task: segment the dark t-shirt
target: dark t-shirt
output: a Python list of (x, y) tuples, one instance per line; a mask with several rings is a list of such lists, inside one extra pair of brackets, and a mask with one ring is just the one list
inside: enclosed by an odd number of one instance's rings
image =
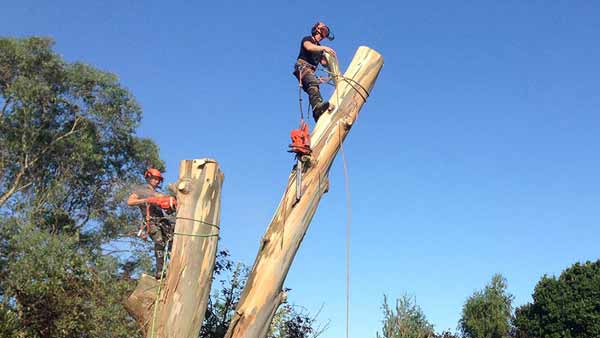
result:
[(309, 41), (313, 43), (313, 44), (320, 45), (320, 43), (313, 40), (311, 36), (307, 36), (302, 39), (300, 47), (300, 51), (297, 59), (301, 59), (307, 62), (316, 67), (317, 67), (321, 59), (322, 53), (323, 52), (311, 52), (307, 50), (304, 46), (304, 41)]
[[(136, 194), (138, 198), (143, 199), (158, 195), (160, 194), (155, 190), (154, 190), (150, 184), (143, 185), (136, 185), (131, 192)], [(158, 207), (154, 205), (150, 205), (150, 216), (155, 217), (164, 217), (163, 211)], [(146, 204), (141, 204), (143, 205), (139, 205), (140, 211), (141, 209), (142, 216), (145, 220), (146, 214)]]

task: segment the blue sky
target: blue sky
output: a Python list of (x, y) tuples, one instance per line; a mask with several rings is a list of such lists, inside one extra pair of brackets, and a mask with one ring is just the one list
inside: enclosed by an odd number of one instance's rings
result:
[[(455, 329), (464, 300), (500, 272), (507, 278), (517, 306), (530, 301), (533, 288), (543, 274), (557, 274), (576, 261), (597, 260), (599, 255), (597, 240), (600, 236), (600, 132), (600, 43), (600, 4), (590, 1), (441, 1), (403, 2), (331, 1), (311, 4), (298, 1), (246, 2), (38, 1), (25, 0), (2, 4), (0, 35), (7, 36), (45, 35), (56, 39), (56, 50), (70, 61), (81, 60), (118, 75), (123, 85), (131, 90), (145, 110), (139, 135), (155, 139), (168, 166), (167, 179), (176, 180), (179, 159), (216, 157), (224, 172), (221, 247), (229, 249), (235, 259), (252, 265), (259, 243), (283, 191), (293, 160), (286, 150), (289, 132), (298, 122), (297, 84), (291, 74), (300, 39), (318, 19), (329, 23), (337, 38), (329, 44), (336, 50), (343, 70), (359, 45), (366, 45), (383, 54), (385, 64), (371, 96), (345, 144), (352, 198), (351, 337), (373, 337), (380, 328), (382, 295), (412, 294), (437, 329)], [(286, 285), (292, 288), (289, 299), (313, 312), (324, 306), (319, 319), (332, 322), (322, 338), (336, 338), (345, 335), (345, 196), (342, 166), (338, 158), (331, 172), (331, 190), (323, 199), (289, 273)]]

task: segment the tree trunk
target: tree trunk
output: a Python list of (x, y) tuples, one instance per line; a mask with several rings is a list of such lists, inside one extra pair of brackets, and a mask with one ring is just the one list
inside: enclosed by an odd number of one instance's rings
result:
[[(216, 254), (220, 219), (221, 188), (224, 177), (216, 161), (209, 159), (183, 160), (180, 165), (179, 179), (176, 186), (178, 206), (174, 240), (166, 277), (161, 283), (148, 275), (143, 275), (134, 291), (125, 303), (126, 309), (138, 322), (147, 337), (166, 338), (178, 337), (185, 338), (197, 338), (202, 324), (207, 306)], [(156, 299), (160, 288), (160, 296)]]
[(337, 107), (334, 111), (323, 114), (320, 118), (311, 137), (313, 153), (310, 160), (304, 167), (300, 200), (296, 199), (295, 169), (290, 175), (285, 193), (261, 242), (258, 254), (225, 338), (261, 338), (266, 336), (273, 317), (278, 307), (285, 299), (285, 294), (282, 289), (285, 278), (322, 196), (328, 189), (328, 173), (341, 144), (355, 121), (359, 111), (368, 96), (383, 65), (383, 59), (380, 54), (367, 47), (360, 46), (343, 78), (338, 78), (337, 87), (330, 100)]

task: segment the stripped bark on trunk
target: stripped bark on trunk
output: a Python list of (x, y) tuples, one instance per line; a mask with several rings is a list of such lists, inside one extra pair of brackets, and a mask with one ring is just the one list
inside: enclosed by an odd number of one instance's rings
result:
[(336, 154), (357, 117), (358, 113), (372, 89), (383, 64), (383, 58), (375, 51), (367, 47), (360, 47), (354, 57), (344, 76), (336, 79), (337, 87), (330, 100), (337, 107), (333, 111), (325, 113), (321, 116), (311, 136), (311, 140), (313, 152), (310, 161), (304, 165), (300, 200), (296, 199), (295, 169), (290, 175), (284, 195), (262, 239), (256, 259), (225, 338), (260, 338), (265, 337), (277, 308), (285, 299), (285, 294), (282, 288), (289, 269), (322, 196), (328, 189), (328, 174)]
[[(147, 337), (166, 338), (178, 337), (185, 338), (198, 337), (208, 302), (217, 248), (220, 218), (221, 189), (224, 177), (216, 161), (209, 159), (183, 160), (180, 165), (179, 179), (176, 185), (178, 205), (174, 241), (166, 276), (162, 283), (147, 275), (143, 275), (134, 291), (125, 303), (125, 307), (138, 322)], [(160, 297), (156, 297), (160, 288)]]

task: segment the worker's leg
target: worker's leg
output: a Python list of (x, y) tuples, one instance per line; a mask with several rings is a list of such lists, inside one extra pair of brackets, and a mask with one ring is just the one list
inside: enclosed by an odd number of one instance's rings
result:
[(149, 234), (152, 239), (154, 243), (154, 248), (156, 263), (156, 273), (155, 275), (156, 279), (160, 279), (162, 276), (162, 271), (164, 266), (165, 244), (164, 237), (159, 227), (153, 224), (149, 228)]
[(303, 88), (309, 96), (309, 101), (313, 111), (313, 116), (316, 122), (322, 114), (329, 108), (329, 103), (324, 101), (321, 95), (319, 86), (319, 82), (316, 77), (314, 72), (309, 70), (303, 74), (302, 82)]

